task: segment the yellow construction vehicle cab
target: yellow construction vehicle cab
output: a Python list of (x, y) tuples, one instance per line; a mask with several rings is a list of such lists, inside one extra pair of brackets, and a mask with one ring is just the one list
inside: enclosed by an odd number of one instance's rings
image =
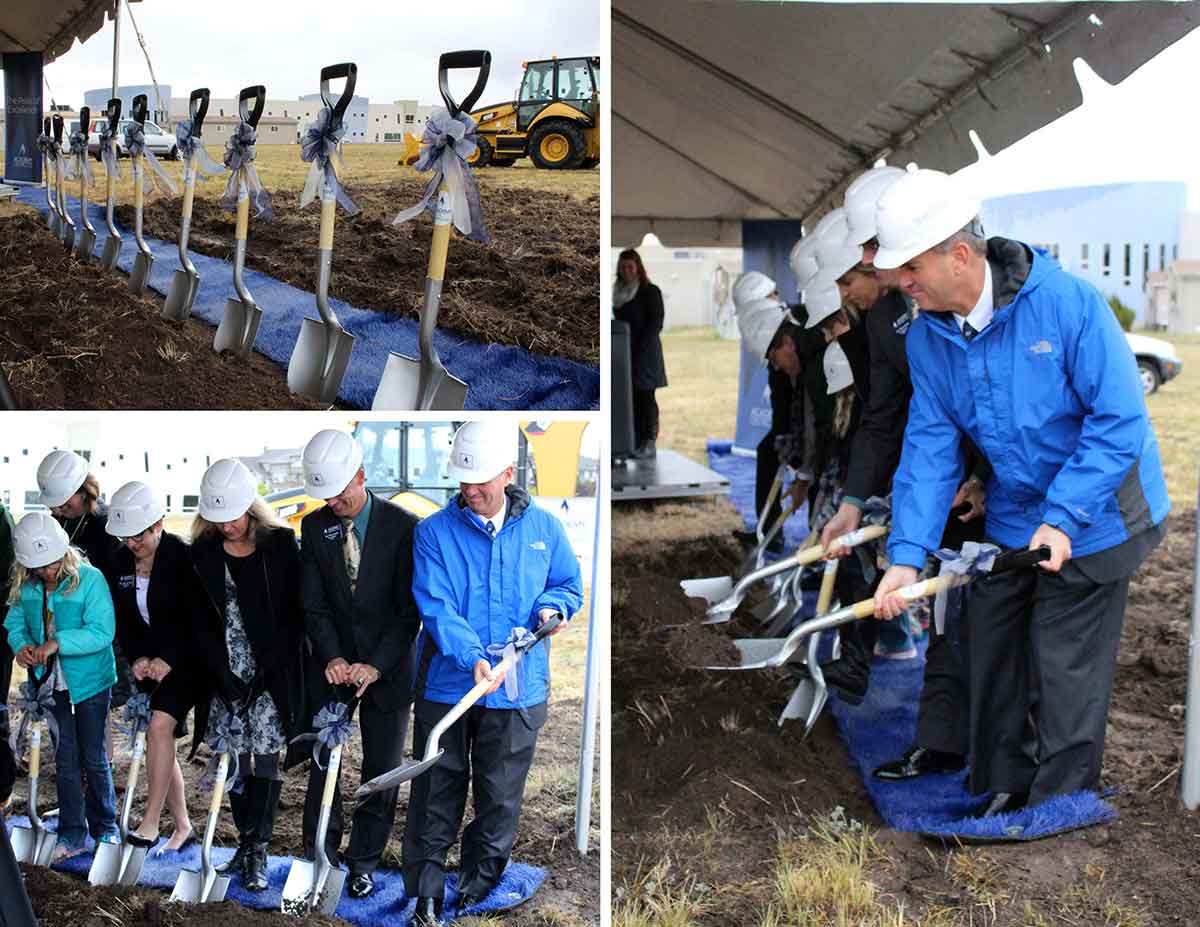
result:
[(525, 75), (515, 101), (476, 109), (471, 114), (478, 124), (479, 146), (477, 153), (469, 162), (474, 166), (510, 166), (516, 159), (529, 156), (539, 168), (556, 169), (592, 168), (600, 162), (599, 57), (576, 57), (524, 62)]

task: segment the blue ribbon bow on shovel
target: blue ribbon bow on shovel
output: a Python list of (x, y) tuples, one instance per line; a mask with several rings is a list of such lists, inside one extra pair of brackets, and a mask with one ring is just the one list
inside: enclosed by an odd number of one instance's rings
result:
[(314, 731), (299, 735), (291, 740), (292, 744), (313, 741), (312, 758), (319, 769), (326, 769), (320, 758), (322, 748), (332, 751), (335, 747), (342, 746), (349, 742), (353, 730), (350, 704), (336, 701), (323, 706), (313, 718)]
[(185, 163), (191, 163), (193, 157), (196, 157), (195, 166), (197, 179), (204, 180), (221, 173), (226, 169), (213, 161), (204, 148), (201, 138), (194, 135), (194, 124), (192, 120), (186, 120), (177, 124), (175, 131), (177, 146), (180, 156), (185, 159)]
[(71, 133), (69, 137), (69, 150), (72, 157), (66, 163), (68, 177), (74, 179), (79, 176), (77, 172), (81, 166), (88, 187), (94, 185), (94, 176), (87, 158), (87, 138), (82, 132), (77, 130)]
[(173, 195), (177, 195), (177, 190), (169, 175), (164, 170), (151, 150), (146, 147), (143, 128), (135, 121), (131, 121), (125, 128), (125, 146), (130, 158), (144, 156), (151, 169), (144, 172), (143, 185), (145, 192), (152, 193), (156, 190)]
[(322, 184), (333, 192), (338, 202), (345, 210), (348, 215), (355, 215), (361, 210), (349, 197), (340, 184), (335, 164), (344, 168), (340, 145), (347, 128), (343, 123), (335, 130), (330, 130), (331, 109), (322, 109), (318, 114), (315, 122), (308, 126), (301, 140), (301, 160), (312, 163), (300, 199), (300, 208), (304, 207), (317, 196)]
[(519, 646), (528, 639), (533, 637), (533, 633), (526, 627), (520, 626), (511, 629), (508, 639), (502, 644), (490, 644), (485, 648), (488, 655), (501, 661), (507, 657), (514, 657), (513, 669), (507, 673), (504, 680), (505, 692), (510, 701), (519, 702), (521, 687), (520, 677), (523, 672), (521, 658), (525, 653)]
[(232, 173), (220, 200), (221, 209), (231, 212), (235, 211), (239, 193), (239, 170), (244, 170), (248, 193), (256, 215), (269, 219), (274, 217), (269, 193), (264, 189), (253, 162), (256, 158), (256, 129), (247, 122), (241, 122), (225, 144), (224, 164)]
[(51, 135), (39, 134), (37, 138), (37, 144), (40, 151), (52, 161), (57, 160), (58, 151), (58, 147)]
[(427, 210), (432, 216), (436, 210), (436, 196), (444, 179), (451, 198), (454, 225), (463, 235), (481, 244), (489, 244), (490, 237), (484, 225), (479, 191), (467, 160), (478, 148), (476, 122), (464, 111), (452, 117), (445, 108), (435, 108), (426, 123), (420, 145), (420, 154), (413, 167), (420, 172), (434, 171), (421, 200), (414, 206), (399, 213), (392, 224), (401, 224)]
[(31, 728), (35, 724), (43, 722), (47, 724), (52, 746), (57, 749), (59, 730), (54, 713), (54, 700), (52, 674), (48, 674), (40, 687), (30, 678), (21, 684), (17, 697), (13, 700), (12, 709), (22, 714), (21, 721), (10, 737), (10, 745), (15, 755), (20, 755), (20, 750)]
[[(961, 551), (946, 548), (940, 549), (933, 554), (941, 563), (938, 575), (951, 574), (966, 576), (973, 576), (991, 571), (1000, 549), (995, 545), (969, 541), (964, 543)], [(955, 593), (956, 608), (961, 606), (961, 598), (965, 592), (960, 586), (951, 589), (939, 591), (934, 599), (934, 621), (938, 634), (945, 634), (945, 619), (950, 593)]]
[(225, 787), (227, 792), (234, 789), (234, 784), (239, 778), (239, 755), (242, 751), (245, 737), (245, 723), (238, 712), (239, 706), (235, 703), (219, 724), (210, 725), (209, 736), (205, 741), (213, 753), (201, 779), (201, 786), (207, 790), (214, 788), (220, 755), (226, 752), (229, 756), (229, 767)]
[(140, 732), (148, 729), (151, 717), (151, 697), (149, 693), (137, 692), (126, 702), (123, 719), (127, 726), (127, 736), (131, 743)]
[(120, 176), (118, 155), (112, 150), (111, 141), (117, 134), (111, 127), (106, 118), (99, 121), (98, 133), (99, 147), (102, 161), (108, 174), (115, 180), (119, 180)]

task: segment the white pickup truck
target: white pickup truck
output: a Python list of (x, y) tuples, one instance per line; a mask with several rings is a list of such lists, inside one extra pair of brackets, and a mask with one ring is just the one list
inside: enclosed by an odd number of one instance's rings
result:
[(1166, 341), (1138, 334), (1126, 332), (1125, 337), (1136, 358), (1145, 396), (1155, 392), (1161, 384), (1172, 379), (1180, 373), (1182, 365), (1175, 346)]

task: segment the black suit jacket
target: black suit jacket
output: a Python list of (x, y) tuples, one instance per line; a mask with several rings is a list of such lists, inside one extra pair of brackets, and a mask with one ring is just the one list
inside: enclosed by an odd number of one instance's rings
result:
[(326, 506), (303, 518), (301, 550), (302, 569), (301, 592), (306, 628), (316, 664), (321, 669), (338, 656), (350, 663), (365, 662), (380, 670), (381, 677), (363, 695), (382, 710), (391, 711), (404, 706), (411, 698), (414, 674), (414, 643), (421, 621), (412, 592), (413, 568), (413, 534), (417, 519), (396, 505), (375, 496), (362, 549), (355, 594), (351, 595), (343, 550), (344, 535), (341, 520)]
[(661, 290), (653, 284), (641, 285), (635, 296), (622, 306), (614, 309), (614, 318), (630, 325), (630, 346), (633, 388), (640, 390), (651, 390), (668, 386), (660, 334), (664, 324), (664, 307)]
[(193, 637), (194, 619), (191, 613), (202, 600), (204, 594), (193, 566), (190, 547), (176, 535), (163, 532), (151, 572), (147, 603), (151, 624), (144, 623), (137, 606), (134, 555), (127, 547), (120, 548), (114, 556), (112, 574), (109, 578), (116, 619), (116, 635), (123, 653), (131, 664), (141, 657), (162, 659), (175, 669), (195, 662)]

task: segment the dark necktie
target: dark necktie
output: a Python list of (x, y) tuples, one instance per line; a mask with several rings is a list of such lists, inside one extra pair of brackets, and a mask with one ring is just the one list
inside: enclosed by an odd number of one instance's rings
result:
[(495, 531), (495, 527), (492, 521), (488, 520), (486, 523), (486, 530), (490, 537), (494, 537), (496, 532)]
[(969, 343), (978, 333), (969, 323), (964, 321), (962, 328), (962, 333), (964, 337)]

